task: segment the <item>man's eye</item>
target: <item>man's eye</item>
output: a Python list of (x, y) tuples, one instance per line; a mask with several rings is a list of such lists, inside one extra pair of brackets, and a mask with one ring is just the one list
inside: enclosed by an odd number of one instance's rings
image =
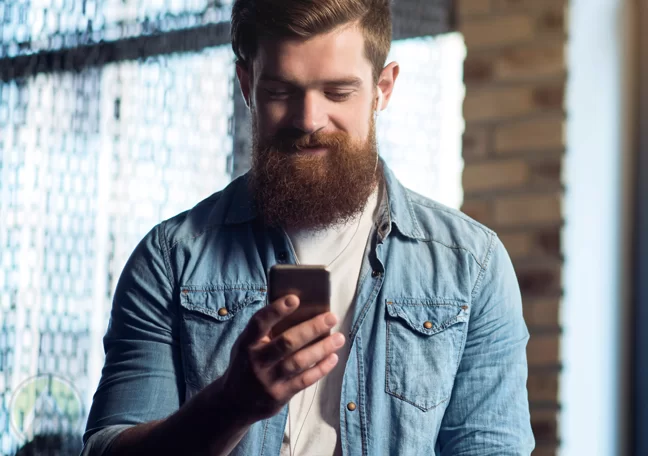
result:
[(327, 92), (327, 97), (334, 101), (344, 101), (348, 99), (352, 94), (351, 92)]
[(278, 89), (265, 89), (265, 92), (272, 98), (284, 98), (290, 95), (291, 93), (290, 91)]

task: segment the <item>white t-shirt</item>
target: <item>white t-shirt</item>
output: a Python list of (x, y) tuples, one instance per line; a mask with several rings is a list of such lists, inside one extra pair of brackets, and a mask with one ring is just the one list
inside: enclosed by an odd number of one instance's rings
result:
[[(374, 223), (378, 202), (378, 187), (369, 198), (363, 211), (359, 217), (344, 226), (333, 227), (318, 231), (305, 230), (297, 231), (286, 230), (289, 236), (300, 264), (320, 264), (327, 265), (333, 261), (328, 268), (331, 282), (331, 311), (338, 316), (338, 323), (331, 332), (341, 331), (348, 340), (338, 352), (339, 362), (331, 373), (314, 385), (294, 396), (289, 405), (289, 419), (286, 425), (280, 456), (324, 456), (341, 455), (339, 434), (340, 400), (343, 375), (349, 352), (348, 336), (353, 317), (352, 305), (355, 295), (365, 248)], [(289, 442), (292, 443), (293, 450), (291, 455)]]

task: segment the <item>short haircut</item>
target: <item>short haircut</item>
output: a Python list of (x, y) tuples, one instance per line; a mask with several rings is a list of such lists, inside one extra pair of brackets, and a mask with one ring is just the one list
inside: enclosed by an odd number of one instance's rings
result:
[(377, 83), (389, 53), (392, 37), (392, 20), (389, 0), (236, 0), (232, 8), (231, 29), (232, 47), (238, 63), (248, 68), (255, 58), (260, 38), (286, 38), (291, 37), (308, 38), (331, 31), (346, 24), (357, 23), (365, 39), (365, 55), (372, 66), (374, 83)]

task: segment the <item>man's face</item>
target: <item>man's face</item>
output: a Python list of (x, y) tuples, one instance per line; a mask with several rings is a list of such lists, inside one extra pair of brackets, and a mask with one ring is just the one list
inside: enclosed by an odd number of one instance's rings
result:
[[(375, 138), (373, 112), (377, 105), (378, 88), (373, 84), (372, 65), (365, 56), (364, 36), (358, 27), (351, 25), (308, 39), (261, 39), (250, 71), (238, 68), (242, 91), (250, 106), (253, 126), (253, 166), (250, 174), (252, 189), (258, 206), (269, 224), (309, 228), (319, 228), (351, 219), (357, 215), (376, 184), (378, 153)], [(390, 92), (398, 70), (394, 63), (385, 69), (381, 87)]]
[(304, 134), (342, 132), (357, 140), (365, 140), (369, 132), (369, 121), (373, 98), (376, 94), (372, 81), (372, 66), (364, 55), (364, 37), (356, 26), (349, 26), (306, 40), (291, 39), (273, 40), (261, 40), (253, 66), (251, 100), (259, 137), (263, 141), (273, 137), (283, 130), (298, 130)]

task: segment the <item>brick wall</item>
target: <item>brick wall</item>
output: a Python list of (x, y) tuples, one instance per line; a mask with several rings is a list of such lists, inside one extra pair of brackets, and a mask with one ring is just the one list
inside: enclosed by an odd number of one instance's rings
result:
[(497, 231), (513, 259), (523, 296), (524, 313), (531, 335), (528, 348), (529, 374), (528, 386), (531, 405), (532, 424), (537, 442), (535, 456), (555, 455), (559, 437), (557, 433), (560, 326), (559, 313), (562, 292), (561, 275), (562, 262), (561, 239), (563, 185), (560, 177), (565, 146), (565, 125), (564, 96), (566, 81), (566, 0), (458, 0), (459, 29), (463, 33), (467, 47), (464, 75), (466, 90), (464, 109), (466, 128), (463, 140), (464, 171), (463, 180), (465, 195), (463, 211)]

